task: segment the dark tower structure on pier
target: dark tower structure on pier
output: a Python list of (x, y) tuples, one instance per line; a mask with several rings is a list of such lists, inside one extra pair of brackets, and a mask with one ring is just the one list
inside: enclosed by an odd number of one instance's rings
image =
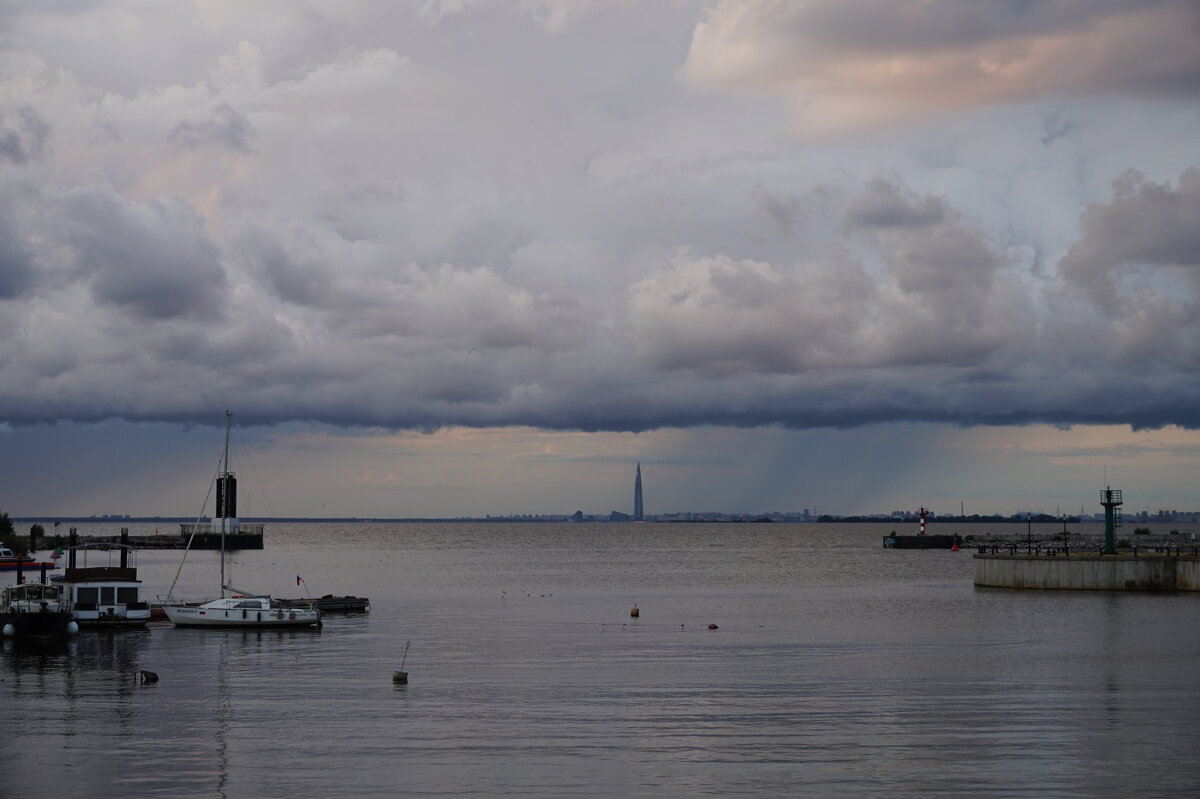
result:
[(643, 497), (642, 480), (639, 460), (637, 467), (634, 490), (634, 508), (633, 517), (634, 521), (644, 521)]
[(237, 495), (236, 476), (230, 471), (218, 478), (217, 485), (216, 510), (215, 517), (222, 519), (237, 518)]
[(1101, 493), (1101, 503), (1105, 510), (1105, 552), (1115, 552), (1114, 537), (1114, 528), (1121, 526), (1121, 513), (1119, 509), (1123, 502), (1122, 491), (1107, 487)]

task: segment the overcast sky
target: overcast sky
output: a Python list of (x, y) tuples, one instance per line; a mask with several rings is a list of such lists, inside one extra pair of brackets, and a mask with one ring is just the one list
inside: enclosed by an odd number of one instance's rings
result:
[(944, 511), (1095, 510), (1104, 480), (1125, 490), (1130, 510), (1200, 507), (1200, 46), (1200, 5), (1193, 0), (763, 0), (418, 0), (414, 2), (90, 2), (0, 3), (0, 507), (13, 515), (196, 514), (220, 448), (224, 409), (232, 409), (248, 456), (238, 471), (265, 492), (253, 515), (405, 516), (631, 510), (634, 465), (642, 461), (649, 514), (681, 510), (867, 512), (930, 506)]

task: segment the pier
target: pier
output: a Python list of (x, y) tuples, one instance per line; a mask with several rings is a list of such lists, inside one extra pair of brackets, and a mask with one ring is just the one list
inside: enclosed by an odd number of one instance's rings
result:
[(1042, 552), (1029, 553), (1012, 551), (979, 553), (974, 555), (974, 582), (976, 586), (1022, 589), (1192, 592), (1200, 590), (1200, 552), (1197, 548), (1167, 547), (1159, 551), (1139, 552), (1136, 548), (1129, 552), (1111, 553), (1098, 549), (1085, 552), (1050, 548)]
[(1072, 541), (1066, 529), (1051, 542), (1033, 541), (1031, 530), (1022, 550), (1018, 541), (983, 543), (974, 556), (974, 582), (976, 586), (1021, 589), (1189, 592), (1200, 591), (1200, 546), (1193, 544), (1186, 546), (1179, 540), (1146, 541), (1141, 545), (1115, 541), (1115, 529), (1121, 526), (1120, 507), (1123, 503), (1122, 491), (1106, 487), (1100, 494), (1101, 505), (1105, 508), (1105, 531), (1102, 543), (1081, 546), (1079, 539)]

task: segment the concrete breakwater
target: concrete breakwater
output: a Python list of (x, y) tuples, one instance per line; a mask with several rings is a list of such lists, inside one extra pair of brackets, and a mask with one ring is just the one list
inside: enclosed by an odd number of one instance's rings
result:
[(1066, 590), (1175, 591), (1183, 592), (1200, 591), (1200, 556), (1190, 551), (1177, 550), (1173, 552), (1137, 554), (1062, 553), (1050, 554), (979, 553), (974, 555), (974, 582), (976, 586), (1025, 589)]

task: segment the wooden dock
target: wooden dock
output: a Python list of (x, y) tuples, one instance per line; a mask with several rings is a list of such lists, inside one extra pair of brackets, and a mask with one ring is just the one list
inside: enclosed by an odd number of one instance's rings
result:
[[(186, 540), (178, 534), (157, 534), (153, 535), (131, 535), (123, 542), (138, 549), (184, 549), (186, 545)], [(115, 544), (122, 543), (121, 535), (112, 535), (108, 536), (79, 536), (79, 544), (101, 544), (106, 543)]]
[(326, 595), (320, 598), (306, 599), (282, 599), (278, 600), (286, 607), (308, 607), (315, 604), (316, 608), (324, 612), (364, 612), (370, 610), (370, 602), (368, 598), (352, 596), (340, 596)]

